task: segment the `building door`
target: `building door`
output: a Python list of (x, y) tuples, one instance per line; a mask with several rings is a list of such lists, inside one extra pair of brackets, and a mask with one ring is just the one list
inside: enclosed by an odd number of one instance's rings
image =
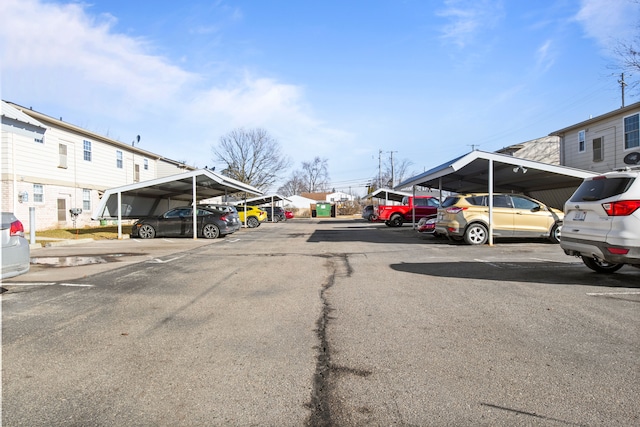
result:
[(58, 219), (59, 222), (67, 222), (67, 218), (66, 199), (57, 199), (57, 203)]

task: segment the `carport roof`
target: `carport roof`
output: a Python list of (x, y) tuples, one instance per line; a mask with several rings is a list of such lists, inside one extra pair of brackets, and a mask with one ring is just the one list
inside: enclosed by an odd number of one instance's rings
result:
[(519, 192), (525, 194), (529, 194), (534, 192), (577, 187), (584, 178), (595, 176), (592, 172), (556, 165), (552, 165), (507, 155), (478, 151), (474, 151), (436, 167), (419, 175), (406, 180), (395, 187), (400, 189), (415, 186), (429, 187), (459, 193), (488, 192), (489, 178), (489, 162), (493, 160), (493, 192)]
[(272, 194), (268, 195), (265, 195), (233, 203), (237, 205), (243, 204), (252, 205), (256, 205), (256, 206), (265, 204), (273, 202), (284, 201), (290, 202), (292, 201), (283, 196), (278, 194)]
[(191, 205), (195, 193), (196, 201), (233, 193), (244, 192), (259, 195), (263, 192), (254, 187), (207, 169), (199, 169), (179, 174), (113, 188), (106, 190), (93, 214), (91, 219), (112, 218), (117, 216), (117, 195), (126, 196), (127, 200), (127, 205), (131, 206), (130, 212), (122, 212), (122, 218), (138, 218), (149, 214), (136, 208), (136, 204), (145, 206), (144, 211), (147, 207), (157, 205), (161, 200), (181, 201)]
[(372, 198), (370, 199), (376, 198), (386, 200), (391, 200), (397, 202), (401, 202), (403, 198), (407, 196), (411, 196), (411, 193), (385, 188), (381, 188), (367, 195), (366, 198)]

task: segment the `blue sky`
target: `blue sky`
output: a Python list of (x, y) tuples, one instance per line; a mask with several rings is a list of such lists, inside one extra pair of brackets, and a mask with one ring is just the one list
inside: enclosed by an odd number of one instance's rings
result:
[[(569, 125), (615, 109), (622, 105), (613, 45), (638, 35), (640, 4), (631, 0), (458, 0), (284, 1), (232, 0), (175, 2), (115, 0), (78, 1), (4, 0), (0, 3), (0, 45), (1, 97), (126, 143), (141, 135), (140, 148), (199, 167), (215, 166), (211, 149), (223, 135), (238, 127), (262, 127), (278, 140), (295, 168), (317, 156), (328, 159), (332, 188), (364, 195), (363, 185), (378, 174), (379, 150), (386, 161), (393, 150), (394, 160), (411, 162), (410, 172), (419, 173), (476, 148), (487, 151), (541, 137)], [(627, 92), (626, 104), (638, 101)]]

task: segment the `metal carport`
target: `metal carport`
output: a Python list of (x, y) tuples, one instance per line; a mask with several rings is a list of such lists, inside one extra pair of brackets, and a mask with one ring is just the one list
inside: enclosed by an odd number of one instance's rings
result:
[[(207, 169), (200, 169), (179, 174), (109, 189), (105, 191), (97, 207), (92, 214), (92, 219), (118, 218), (118, 238), (122, 239), (122, 219), (140, 218), (159, 214), (174, 207), (199, 201), (219, 196), (242, 192), (261, 195), (262, 191), (234, 179), (216, 173)], [(194, 239), (197, 239), (197, 231), (194, 226)], [(194, 209), (194, 224), (196, 221), (196, 213)]]
[(405, 196), (411, 196), (411, 193), (385, 188), (381, 188), (371, 193), (366, 196), (367, 199), (372, 199), (374, 198), (384, 200), (388, 202), (389, 200), (400, 203)]
[[(398, 184), (395, 188), (400, 189), (419, 186), (457, 193), (470, 193), (477, 192), (488, 193), (492, 196), (494, 192), (513, 193), (521, 193), (539, 200), (550, 206), (562, 209), (566, 201), (584, 178), (595, 176), (592, 172), (556, 165), (552, 165), (511, 156), (480, 151), (473, 151)], [(493, 245), (493, 198), (489, 197), (489, 244)]]
[[(281, 201), (286, 201), (290, 202), (292, 201), (283, 196), (278, 194), (271, 194), (269, 195), (265, 195), (258, 197), (253, 198), (233, 203), (237, 206), (242, 205), (260, 206), (261, 205), (270, 204), (272, 208), (276, 205), (274, 204)], [(275, 222), (275, 215), (272, 215), (272, 222)]]

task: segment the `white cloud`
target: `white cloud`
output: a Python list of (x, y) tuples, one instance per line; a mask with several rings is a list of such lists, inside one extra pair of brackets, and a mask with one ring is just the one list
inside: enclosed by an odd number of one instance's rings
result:
[[(142, 134), (141, 147), (162, 155), (202, 166), (211, 160), (210, 147), (220, 136), (236, 127), (262, 126), (280, 139), (286, 151), (307, 161), (310, 156), (304, 143), (315, 144), (319, 155), (330, 152), (351, 139), (347, 133), (331, 129), (314, 117), (305, 102), (303, 88), (240, 71), (225, 80), (218, 76), (201, 75), (182, 68), (170, 59), (155, 54), (153, 41), (120, 34), (113, 31), (117, 19), (108, 15), (97, 17), (90, 15), (83, 4), (65, 4), (45, 3), (38, 0), (3, 0), (0, 4), (0, 13), (3, 23), (0, 27), (0, 68), (3, 80), (3, 99), (25, 104), (50, 115), (70, 114), (78, 119), (72, 123), (111, 136)], [(242, 19), (242, 12), (234, 9), (232, 19)], [(41, 110), (41, 105), (47, 105), (48, 110)]]
[(552, 40), (547, 40), (539, 47), (536, 53), (537, 59), (537, 69), (542, 72), (544, 72), (548, 70), (552, 67), (555, 60), (552, 47)]
[(449, 19), (449, 23), (442, 28), (442, 38), (462, 48), (475, 41), (476, 37), (485, 29), (489, 29), (495, 26), (503, 16), (503, 12), (502, 1), (488, 0), (445, 0), (445, 9), (437, 12), (438, 16)]
[(585, 32), (588, 37), (595, 39), (602, 48), (609, 49), (619, 41), (627, 39), (631, 35), (637, 34), (637, 27), (640, 17), (640, 4), (629, 0), (582, 0), (580, 9), (575, 18), (583, 27)]

